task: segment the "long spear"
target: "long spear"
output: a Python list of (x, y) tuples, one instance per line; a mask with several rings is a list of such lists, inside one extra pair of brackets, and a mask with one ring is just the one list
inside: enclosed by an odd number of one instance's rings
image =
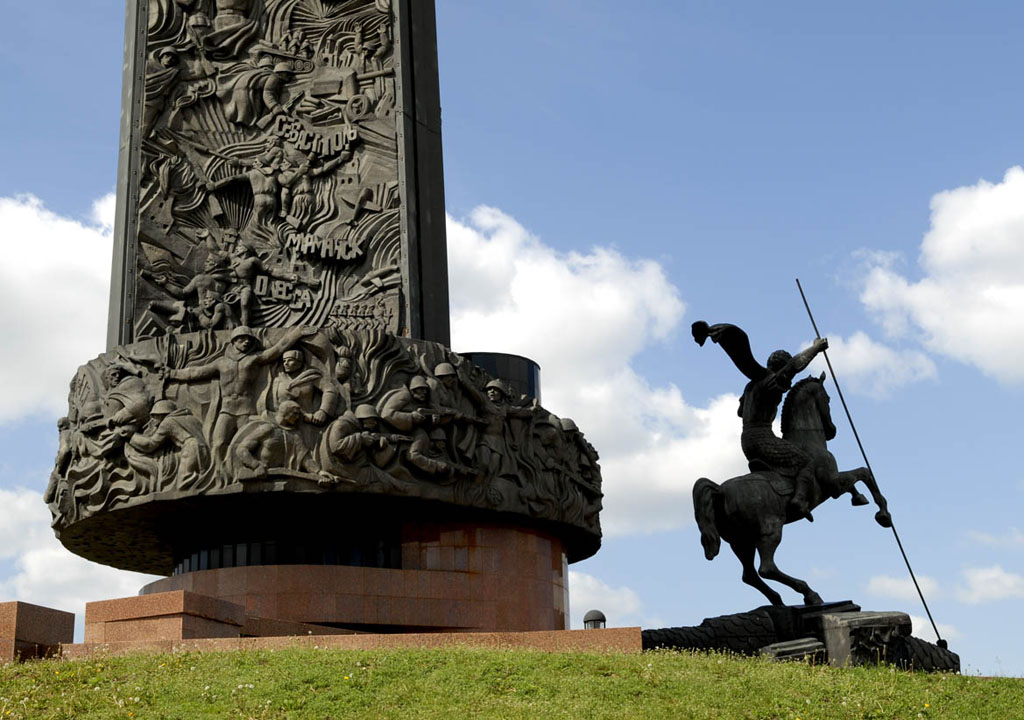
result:
[[(894, 523), (889, 524), (915, 587), (937, 638), (937, 645), (945, 650), (949, 644), (941, 636), (920, 587), (903, 546)], [(832, 378), (845, 413), (869, 473), (874, 477), (874, 474), (839, 384), (836, 374), (826, 351), (822, 351), (830, 374)], [(816, 336), (820, 339), (821, 335), (798, 277), (796, 283)]]

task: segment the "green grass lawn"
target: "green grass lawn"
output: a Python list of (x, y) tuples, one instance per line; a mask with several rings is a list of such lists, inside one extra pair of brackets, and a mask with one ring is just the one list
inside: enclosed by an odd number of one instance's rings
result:
[(441, 718), (802, 718), (1024, 718), (1024, 680), (910, 673), (886, 667), (839, 669), (719, 655), (661, 652), (627, 655), (550, 654), (526, 651), (448, 650), (342, 651), (317, 649), (152, 655), (72, 661), (40, 661), (0, 667), (0, 719), (91, 718)]

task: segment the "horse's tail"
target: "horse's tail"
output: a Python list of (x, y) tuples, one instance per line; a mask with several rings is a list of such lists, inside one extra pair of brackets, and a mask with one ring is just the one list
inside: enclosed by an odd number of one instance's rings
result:
[(715, 521), (714, 501), (720, 490), (718, 485), (706, 478), (699, 478), (693, 486), (693, 502), (695, 518), (701, 534), (701, 541), (707, 560), (712, 560), (720, 551), (721, 539)]

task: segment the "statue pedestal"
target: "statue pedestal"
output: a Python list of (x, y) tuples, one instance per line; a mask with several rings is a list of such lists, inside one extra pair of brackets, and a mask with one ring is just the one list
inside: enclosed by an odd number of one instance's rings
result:
[(856, 604), (847, 601), (820, 605), (782, 606), (764, 606), (749, 612), (708, 618), (697, 626), (643, 630), (644, 649), (665, 648), (699, 650), (723, 650), (742, 654), (767, 656), (780, 660), (808, 660), (840, 666), (887, 663), (911, 670), (960, 672), (960, 657), (947, 649), (912, 636), (910, 616), (901, 612), (862, 612)]
[(141, 595), (174, 591), (184, 591), (222, 600), (244, 608), (244, 614), (284, 621), (325, 625), (364, 632), (565, 630), (568, 626), (567, 570), (564, 546), (558, 538), (538, 530), (505, 525), (455, 523), (426, 523), (403, 529), (400, 567), (365, 567), (346, 565), (266, 565), (223, 568), (181, 573), (145, 586)]
[(72, 640), (74, 632), (74, 614), (28, 603), (14, 601), (0, 604), (0, 664), (14, 661), (18, 659), (41, 658), (55, 654), (59, 649), (61, 643), (66, 643)]

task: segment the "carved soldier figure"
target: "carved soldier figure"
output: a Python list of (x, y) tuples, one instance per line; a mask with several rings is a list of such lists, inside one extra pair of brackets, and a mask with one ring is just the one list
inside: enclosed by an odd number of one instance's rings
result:
[(364, 29), (362, 23), (356, 23), (350, 48), (347, 52), (343, 59), (347, 64), (355, 67), (359, 71), (366, 71), (366, 60), (369, 53), (369, 49), (364, 42)]
[(286, 218), (291, 225), (299, 230), (305, 229), (317, 208), (313, 191), (313, 179), (328, 174), (338, 167), (350, 161), (353, 156), (353, 151), (347, 149), (338, 156), (317, 168), (312, 168), (314, 157), (311, 153), (296, 167), (284, 167), (278, 178), (281, 188), (281, 202), (280, 217)]
[(449, 363), (445, 362), (437, 365), (434, 370), (434, 376), (426, 379), (430, 399), (434, 410), (439, 415), (442, 422), (449, 422), (453, 420), (462, 420), (466, 415), (460, 407), (462, 398), (459, 389), (459, 377), (454, 367)]
[(474, 408), (461, 389), (465, 382), (451, 363), (444, 362), (437, 365), (434, 370), (434, 377), (427, 378), (433, 410), (438, 414), (441, 424), (446, 425), (451, 451), (471, 462), (476, 443), (477, 430)]
[(258, 30), (257, 20), (247, 17), (252, 0), (215, 0), (216, 13), (213, 19), (213, 31), (205, 36), (205, 44), (214, 59), (224, 60), (233, 58), (256, 37)]
[(378, 45), (373, 53), (372, 58), (374, 69), (378, 71), (382, 70), (384, 63), (390, 55), (393, 45), (388, 33), (388, 27), (384, 24), (378, 25)]
[[(210, 450), (203, 436), (202, 423), (187, 409), (178, 408), (171, 400), (160, 400), (154, 404), (150, 413), (152, 430), (145, 433), (134, 433), (128, 442), (131, 447), (145, 455), (153, 455), (162, 449), (168, 449), (174, 456), (171, 464), (177, 468), (172, 477), (178, 490), (186, 489), (208, 472), (211, 466)], [(153, 490), (164, 489), (158, 487)]]
[(352, 355), (352, 350), (348, 345), (335, 346), (336, 359), (334, 373), (334, 378), (336, 382), (336, 388), (339, 394), (339, 399), (337, 409), (339, 413), (351, 409), (354, 362)]
[(473, 476), (473, 470), (454, 461), (449, 454), (446, 434), (442, 429), (436, 428), (429, 433), (421, 433), (416, 436), (409, 449), (408, 458), (411, 463), (425, 473), (437, 476), (444, 476), (445, 480), (450, 481), (455, 479), (459, 476)]
[(107, 390), (103, 397), (103, 416), (108, 427), (126, 427), (144, 424), (148, 418), (151, 398), (143, 380), (130, 372), (127, 367), (119, 363), (113, 363), (103, 372)]
[(230, 269), (234, 275), (236, 281), (232, 290), (238, 295), (240, 320), (242, 325), (248, 325), (254, 297), (253, 286), (258, 275), (264, 274), (274, 278), (291, 282), (298, 282), (298, 275), (291, 273), (284, 273), (272, 268), (268, 268), (249, 244), (238, 241), (234, 247), (230, 263)]
[[(169, 316), (167, 322), (179, 327), (184, 324), (190, 309), (200, 309), (204, 307), (204, 302), (209, 294), (222, 295), (227, 285), (228, 277), (225, 266), (225, 258), (218, 253), (210, 252), (205, 259), (202, 272), (198, 273), (183, 287), (179, 288), (168, 282), (166, 276), (146, 269), (142, 270), (142, 276), (163, 288), (176, 301), (152, 301), (149, 306), (152, 311)], [(190, 299), (194, 296), (197, 298), (194, 302)]]
[(69, 418), (66, 416), (59, 419), (57, 423), (59, 434), (59, 445), (54, 468), (50, 475), (48, 484), (43, 497), (44, 501), (51, 509), (55, 516), (60, 513), (61, 495), (65, 487), (64, 479), (74, 457), (74, 451), (73, 432)]
[(430, 406), (430, 388), (425, 378), (417, 375), (410, 381), (409, 385), (392, 392), (382, 403), (380, 413), (381, 419), (386, 423), (396, 429), (407, 432), (432, 426), (439, 420), (439, 416), (433, 412)]
[(534, 429), (535, 441), (533, 450), (542, 468), (551, 472), (559, 479), (566, 473), (564, 432), (562, 428), (561, 420), (553, 414), (543, 413), (535, 421)]
[[(259, 157), (250, 161), (249, 169), (226, 177), (208, 184), (207, 188), (210, 192), (214, 192), (231, 183), (244, 179), (249, 182), (253, 195), (253, 217), (256, 222), (262, 224), (268, 224), (273, 220), (276, 208), (279, 187), (276, 168), (265, 165)], [(230, 164), (239, 168), (245, 167), (241, 163), (235, 160), (230, 160)]]
[(176, 51), (169, 47), (162, 47), (151, 55), (147, 63), (142, 132), (143, 137), (148, 137), (152, 129), (156, 124), (166, 107), (173, 89), (173, 85), (180, 71), (180, 59)]
[(509, 418), (518, 418), (529, 419), (533, 413), (533, 408), (516, 407), (507, 403), (508, 391), (502, 380), (491, 380), (485, 387), (485, 395), (468, 383), (469, 397), (477, 407), (482, 417), (483, 428), (476, 450), (477, 465), (492, 477), (500, 475), (518, 477), (518, 467), (515, 459), (509, 448), (515, 445), (511, 438), (511, 432), (507, 422)]
[(783, 350), (777, 350), (769, 356), (766, 369), (754, 360), (746, 334), (737, 326), (726, 324), (709, 325), (701, 321), (694, 324), (692, 330), (695, 339), (701, 346), (708, 337), (723, 348), (740, 371), (750, 379), (743, 392), (738, 412), (743, 422), (741, 446), (753, 470), (762, 469), (773, 470), (794, 478), (795, 489), (789, 504), (795, 511), (813, 522), (808, 503), (808, 492), (815, 478), (816, 471), (812, 457), (798, 445), (775, 435), (772, 425), (785, 392), (789, 390), (794, 376), (808, 366), (816, 355), (828, 347), (827, 340), (820, 338), (814, 341), (811, 346), (794, 356)]
[(275, 417), (275, 422), (256, 420), (241, 431), (237, 439), (232, 445), (233, 472), (236, 480), (245, 479), (247, 469), (253, 477), (261, 479), (267, 476), (270, 469), (281, 468), (315, 474), (318, 468), (298, 429), (303, 417), (302, 411), (297, 402), (286, 400), (279, 405)]
[(356, 482), (355, 477), (359, 470), (372, 466), (385, 467), (395, 458), (397, 442), (409, 439), (400, 435), (381, 433), (380, 418), (375, 407), (368, 404), (361, 404), (354, 411), (347, 411), (327, 428), (321, 442), (318, 455), (322, 470), (321, 475), (326, 483), (335, 483), (339, 481)]
[(321, 428), (334, 413), (338, 394), (337, 386), (325, 377), (321, 371), (314, 368), (305, 368), (305, 358), (302, 350), (292, 349), (285, 352), (282, 357), (283, 372), (276, 377), (273, 383), (272, 392), (276, 407), (280, 407), (283, 402), (291, 400), (297, 403), (303, 411), (303, 421)]
[(119, 456), (127, 439), (139, 428), (145, 425), (153, 399), (144, 381), (119, 362), (114, 362), (104, 370), (103, 377), (106, 389), (101, 398), (102, 416), (85, 424), (80, 429), (86, 435), (99, 431), (94, 440), (83, 440), (82, 448), (84, 453), (96, 457), (108, 457)]
[(285, 161), (284, 139), (279, 135), (271, 134), (266, 138), (264, 151), (259, 157), (263, 165), (279, 170)]
[(566, 437), (565, 447), (568, 454), (568, 465), (574, 474), (580, 478), (585, 484), (596, 492), (600, 492), (600, 469), (598, 452), (579, 430), (575, 422), (569, 418), (561, 418), (560, 426)]
[(231, 323), (230, 311), (221, 294), (215, 291), (210, 291), (201, 299), (199, 308), (191, 310), (191, 314), (196, 320), (198, 327), (202, 329), (218, 329), (225, 326), (230, 327)]
[(271, 119), (287, 111), (280, 101), (288, 79), (292, 71), (291, 65), (286, 62), (276, 62), (271, 55), (263, 55), (257, 62), (255, 67), (242, 65), (239, 72), (223, 80), (218, 91), (218, 96), (225, 104), (225, 116), (231, 121), (241, 125), (251, 126), (256, 125), (265, 129), (270, 123)]
[(216, 379), (220, 395), (220, 404), (211, 439), (214, 456), (219, 464), (225, 460), (229, 443), (245, 419), (256, 414), (256, 384), (260, 368), (276, 361), (289, 349), (304, 337), (315, 334), (316, 330), (312, 328), (297, 328), (288, 332), (274, 346), (256, 353), (257, 340), (248, 327), (240, 326), (231, 333), (230, 344), (223, 355), (212, 362), (198, 367), (170, 370), (167, 376), (170, 380), (189, 383), (204, 380)]

